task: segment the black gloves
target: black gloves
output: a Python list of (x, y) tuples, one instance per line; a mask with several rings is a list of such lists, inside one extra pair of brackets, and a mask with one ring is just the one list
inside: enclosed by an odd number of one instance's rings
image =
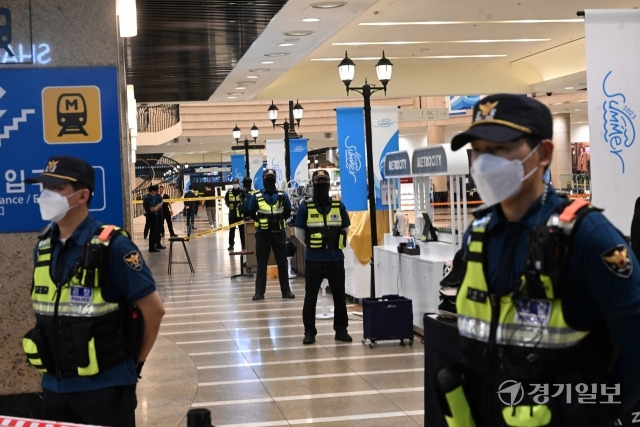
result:
[(138, 379), (141, 379), (141, 372), (145, 362), (143, 361), (138, 361), (136, 365), (136, 371)]

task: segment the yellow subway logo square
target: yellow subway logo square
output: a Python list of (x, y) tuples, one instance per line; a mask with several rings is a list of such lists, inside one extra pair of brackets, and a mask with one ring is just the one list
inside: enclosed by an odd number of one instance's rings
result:
[(42, 90), (43, 120), (43, 136), (46, 143), (53, 144), (80, 143), (96, 143), (102, 141), (102, 133), (100, 101), (100, 89), (95, 86), (78, 86), (74, 87), (47, 87)]

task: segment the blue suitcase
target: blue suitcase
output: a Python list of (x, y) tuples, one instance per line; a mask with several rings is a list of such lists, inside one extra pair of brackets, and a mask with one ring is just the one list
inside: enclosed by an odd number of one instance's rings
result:
[(411, 346), (414, 340), (413, 325), (412, 300), (398, 295), (384, 295), (380, 298), (363, 298), (363, 336), (362, 343), (365, 344), (367, 339), (371, 340), (369, 345), (372, 349), (378, 340), (400, 340), (400, 345), (404, 345), (404, 340), (408, 339)]

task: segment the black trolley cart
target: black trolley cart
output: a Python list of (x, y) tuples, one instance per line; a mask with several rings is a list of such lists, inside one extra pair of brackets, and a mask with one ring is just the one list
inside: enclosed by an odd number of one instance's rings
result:
[(384, 295), (380, 298), (363, 298), (363, 336), (362, 343), (365, 344), (367, 339), (371, 340), (369, 345), (372, 349), (376, 342), (382, 340), (400, 340), (400, 345), (404, 345), (404, 340), (408, 339), (411, 346), (414, 340), (413, 325), (412, 300), (398, 295)]

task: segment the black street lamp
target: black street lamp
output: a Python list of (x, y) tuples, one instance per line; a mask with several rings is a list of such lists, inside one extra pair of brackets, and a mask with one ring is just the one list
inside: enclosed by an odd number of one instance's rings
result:
[[(251, 142), (246, 138), (246, 135), (244, 140), (241, 145), (232, 146), (232, 150), (239, 150), (244, 149), (245, 153), (245, 167), (246, 177), (250, 177), (249, 149), (263, 149), (266, 147), (263, 145), (255, 145), (257, 138), (259, 134), (259, 128), (254, 124), (250, 130), (254, 145), (250, 145)], [(241, 132), (240, 128), (236, 125), (232, 131), (232, 135), (236, 141), (236, 145), (240, 143)]]
[(369, 215), (370, 215), (371, 237), (372, 252), (371, 263), (371, 273), (370, 294), (371, 298), (375, 298), (375, 288), (374, 265), (373, 251), (375, 246), (377, 246), (377, 228), (375, 194), (375, 184), (372, 142), (371, 106), (370, 99), (373, 93), (383, 90), (386, 96), (386, 89), (392, 73), (392, 64), (385, 56), (383, 51), (382, 57), (376, 65), (376, 70), (377, 76), (383, 87), (370, 86), (365, 78), (365, 84), (361, 87), (349, 87), (352, 81), (355, 73), (355, 64), (345, 53), (345, 57), (338, 66), (339, 74), (341, 79), (345, 85), (348, 95), (350, 90), (360, 93), (364, 99), (365, 137), (367, 170)]
[(295, 132), (295, 124), (299, 127), (303, 114), (303, 107), (298, 102), (297, 100), (294, 106), (293, 101), (289, 100), (289, 118), (285, 120), (283, 124), (275, 124), (278, 117), (278, 108), (274, 105), (273, 100), (271, 105), (268, 109), (268, 116), (272, 123), (274, 128), (277, 126), (284, 129), (285, 159), (285, 177), (286, 181), (285, 185), (288, 185), (291, 180), (289, 162), (290, 164), (290, 137), (289, 132), (290, 130)]

